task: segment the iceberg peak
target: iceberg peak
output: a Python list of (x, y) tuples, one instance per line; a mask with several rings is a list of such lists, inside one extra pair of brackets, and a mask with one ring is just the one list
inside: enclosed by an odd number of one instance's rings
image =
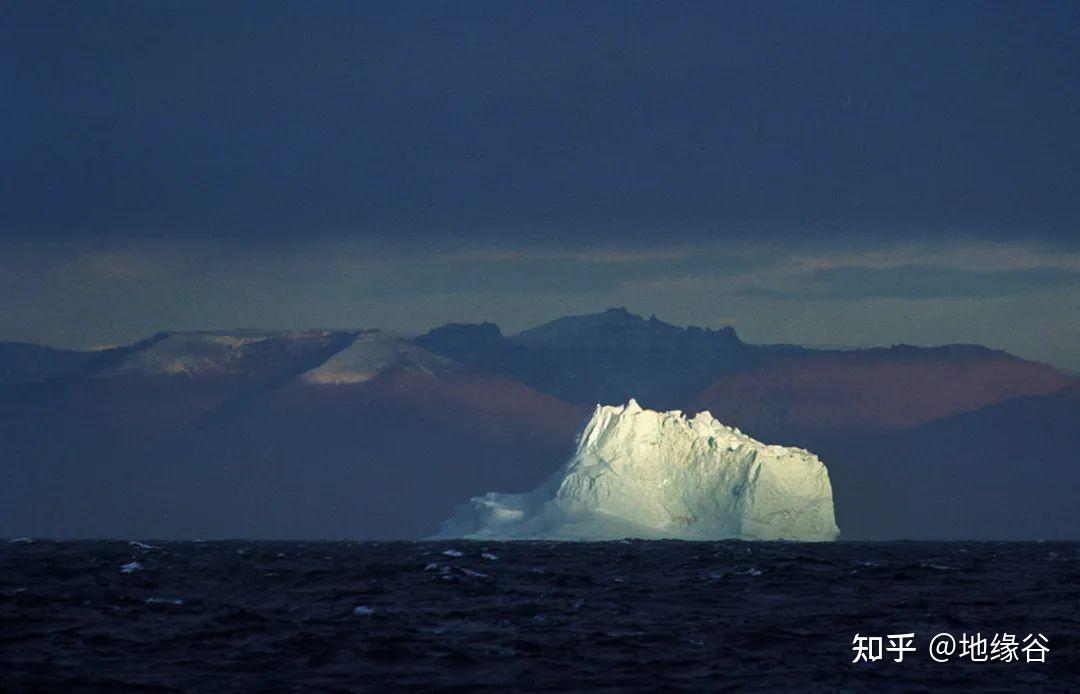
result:
[(732, 539), (829, 541), (838, 536), (828, 471), (816, 455), (802, 449), (764, 444), (716, 420), (707, 410), (688, 418), (679, 410), (660, 412), (644, 409), (632, 397), (625, 406), (598, 406), (578, 434), (574, 454), (549, 480), (526, 495), (489, 493), (466, 502), (441, 528), (439, 538), (605, 540), (626, 537), (702, 539)]

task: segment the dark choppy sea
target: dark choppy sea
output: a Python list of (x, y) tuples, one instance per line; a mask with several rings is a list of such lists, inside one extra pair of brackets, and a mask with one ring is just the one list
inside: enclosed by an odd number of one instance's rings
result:
[[(1077, 690), (1080, 686), (1080, 543), (872, 543), (799, 544), (727, 542), (497, 543), (452, 542), (336, 543), (306, 542), (62, 542), (0, 541), (0, 688), (4, 691), (342, 691), (497, 687), (518, 690), (931, 690), (954, 687), (972, 690)], [(853, 663), (855, 633), (868, 637), (913, 632), (915, 652), (883, 653), (882, 661)], [(1016, 636), (1018, 661), (991, 660), (989, 642), (995, 634)], [(928, 651), (930, 639), (943, 632), (958, 640), (949, 662), (935, 662)], [(1045, 636), (1045, 663), (1026, 661), (1041, 649), (1020, 650), (1028, 634)], [(970, 638), (972, 654), (959, 658), (963, 634), (987, 638), (987, 662), (979, 662), (978, 638)], [(1003, 635), (997, 654), (1007, 658), (1010, 650)]]

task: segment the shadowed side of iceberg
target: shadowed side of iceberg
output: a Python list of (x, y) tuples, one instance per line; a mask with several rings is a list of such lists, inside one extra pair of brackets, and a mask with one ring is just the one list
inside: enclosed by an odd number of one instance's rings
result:
[(532, 492), (521, 494), (490, 493), (469, 499), (444, 523), (435, 538), (605, 540), (628, 537), (703, 540), (735, 538), (765, 540), (832, 541), (838, 536), (827, 469), (816, 456), (802, 449), (766, 445), (716, 421), (707, 411), (688, 419), (680, 411), (660, 412), (645, 410), (632, 400), (625, 406), (598, 406), (579, 433), (574, 454), (554, 475)]

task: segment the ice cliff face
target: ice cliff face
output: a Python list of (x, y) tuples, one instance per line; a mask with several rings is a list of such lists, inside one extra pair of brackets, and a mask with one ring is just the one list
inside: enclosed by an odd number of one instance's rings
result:
[(838, 537), (828, 472), (819, 459), (805, 450), (763, 444), (721, 423), (704, 411), (689, 419), (679, 411), (659, 412), (642, 409), (633, 399), (625, 406), (598, 406), (579, 434), (573, 456), (551, 479), (529, 494), (487, 494), (464, 503), (441, 528), (438, 538), (603, 540), (630, 537), (652, 538), (829, 541)]

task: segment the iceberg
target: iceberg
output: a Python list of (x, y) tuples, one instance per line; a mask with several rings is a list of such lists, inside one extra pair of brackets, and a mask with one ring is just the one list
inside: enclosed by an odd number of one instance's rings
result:
[(574, 454), (556, 473), (532, 492), (521, 494), (486, 493), (458, 507), (452, 517), (443, 523), (435, 539), (459, 538), (489, 540), (542, 539), (597, 541), (630, 537), (659, 539), (712, 540), (735, 538), (754, 540), (830, 541), (838, 537), (828, 470), (816, 455), (802, 449), (765, 444), (717, 421), (707, 410), (688, 418), (680, 411), (658, 412), (642, 408), (632, 399), (624, 406), (598, 406), (578, 434)]

